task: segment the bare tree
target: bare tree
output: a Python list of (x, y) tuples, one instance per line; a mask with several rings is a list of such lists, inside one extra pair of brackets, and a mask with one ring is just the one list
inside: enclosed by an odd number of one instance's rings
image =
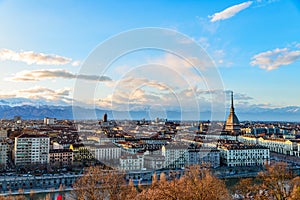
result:
[(160, 180), (158, 182), (155, 175), (154, 179), (155, 179), (150, 187), (146, 189), (139, 194), (138, 199), (157, 200), (155, 199), (176, 200), (187, 200), (191, 199), (208, 200), (214, 199), (215, 200), (227, 200), (231, 198), (227, 190), (224, 182), (217, 178), (212, 175), (208, 169), (198, 166), (192, 166), (186, 170), (184, 175), (181, 178), (171, 177), (172, 178), (169, 182), (163, 172), (160, 176)]
[(275, 199), (276, 200), (286, 200), (299, 199), (300, 194), (299, 193), (300, 182), (299, 177), (294, 178), (293, 174), (288, 168), (287, 163), (280, 162), (273, 165), (266, 166), (266, 171), (259, 173), (255, 179), (242, 179), (238, 185), (237, 185), (235, 193), (240, 195), (244, 199), (255, 199), (264, 200), (266, 199), (271, 200)]
[(292, 181), (292, 188), (291, 186), (292, 190), (290, 195), (290, 199), (293, 200), (299, 200), (300, 198), (300, 178), (299, 176), (295, 178)]
[(83, 200), (99, 200), (103, 199), (118, 200), (131, 198), (132, 196), (136, 196), (136, 190), (133, 183), (127, 184), (125, 180), (125, 173), (121, 171), (109, 170), (104, 169), (100, 167), (90, 167), (83, 176), (76, 181), (73, 187), (72, 196), (74, 199)]

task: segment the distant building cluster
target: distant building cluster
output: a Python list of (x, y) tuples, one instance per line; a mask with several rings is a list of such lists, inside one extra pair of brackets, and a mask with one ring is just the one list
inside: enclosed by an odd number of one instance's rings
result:
[(240, 122), (235, 112), (233, 92), (231, 95), (231, 105), (228, 117), (225, 122), (212, 122), (208, 121), (198, 122), (179, 122), (156, 118), (154, 121), (140, 120), (124, 120), (116, 121), (107, 119), (109, 114), (105, 113), (100, 121), (89, 120), (81, 121), (60, 120), (46, 117), (42, 120), (24, 120), (19, 116), (15, 116), (13, 120), (1, 120), (0, 135), (0, 166), (2, 170), (25, 169), (31, 169), (44, 166), (45, 168), (58, 169), (72, 168), (74, 166), (102, 165), (127, 171), (167, 169), (181, 169), (191, 165), (199, 164), (214, 168), (221, 167), (262, 166), (270, 163), (272, 152), (285, 155), (300, 157), (300, 133), (299, 135), (300, 125), (295, 123), (262, 123)]

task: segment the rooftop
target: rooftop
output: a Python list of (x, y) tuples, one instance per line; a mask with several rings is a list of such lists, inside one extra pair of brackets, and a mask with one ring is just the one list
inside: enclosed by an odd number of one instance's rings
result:
[(49, 136), (44, 134), (32, 134), (24, 133), (20, 135), (15, 138), (39, 138), (44, 137), (49, 138)]

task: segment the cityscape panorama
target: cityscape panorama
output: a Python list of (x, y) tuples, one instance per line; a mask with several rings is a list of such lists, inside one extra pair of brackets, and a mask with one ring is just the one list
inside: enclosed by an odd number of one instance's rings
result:
[(205, 200), (300, 200), (300, 97), (298, 72), (300, 63), (300, 2), (295, 0), (205, 1), (169, 1), (165, 0), (153, 1), (142, 0), (120, 1), (74, 1), (0, 0), (0, 200), (132, 200), (188, 200), (192, 199)]

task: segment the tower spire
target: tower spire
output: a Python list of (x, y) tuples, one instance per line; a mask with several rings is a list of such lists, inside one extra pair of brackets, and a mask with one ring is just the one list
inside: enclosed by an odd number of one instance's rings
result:
[(240, 130), (240, 124), (238, 119), (236, 115), (234, 110), (234, 106), (233, 91), (231, 91), (231, 103), (230, 112), (228, 117), (226, 121), (225, 127), (225, 131), (229, 131), (230, 133), (235, 135), (238, 134), (239, 134)]
[(233, 112), (234, 112), (234, 108), (233, 95), (233, 91), (231, 91), (231, 106), (230, 111)]

